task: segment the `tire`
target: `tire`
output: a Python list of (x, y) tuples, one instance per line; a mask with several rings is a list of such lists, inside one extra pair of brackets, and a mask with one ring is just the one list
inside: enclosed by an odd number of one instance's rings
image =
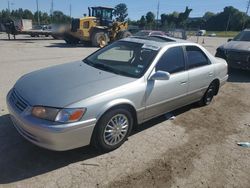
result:
[(101, 47), (101, 48), (107, 45), (109, 41), (109, 39), (107, 33), (106, 33), (102, 31), (97, 31), (95, 32), (94, 32), (92, 36), (91, 41), (93, 47)]
[[(99, 151), (104, 152), (108, 152), (116, 149), (120, 147), (127, 139), (132, 129), (133, 125), (133, 118), (131, 113), (127, 109), (119, 108), (120, 109), (115, 109), (111, 110), (104, 114), (98, 122), (95, 128), (92, 138), (92, 145), (94, 145)], [(119, 123), (117, 125), (118, 127), (115, 126), (117, 121), (120, 117), (121, 122), (124, 122), (124, 125)], [(117, 138), (116, 136), (115, 134), (117, 134)]]
[(53, 39), (59, 39), (59, 36), (52, 34), (51, 37), (52, 35)]
[(214, 96), (215, 96), (217, 88), (218, 87), (216, 83), (214, 82), (212, 82), (205, 93), (201, 100), (199, 101), (199, 105), (201, 106), (205, 106), (209, 105), (212, 101)]
[(122, 31), (118, 32), (118, 33), (116, 37), (116, 40), (118, 40), (132, 36), (132, 34), (128, 31)]
[(79, 42), (80, 41), (76, 39), (66, 38), (64, 39), (67, 44), (78, 44)]

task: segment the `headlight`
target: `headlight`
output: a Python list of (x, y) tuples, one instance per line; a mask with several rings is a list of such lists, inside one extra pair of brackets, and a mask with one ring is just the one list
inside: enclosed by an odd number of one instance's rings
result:
[(80, 120), (86, 111), (86, 109), (84, 108), (80, 109), (64, 109), (60, 110), (55, 119), (55, 121), (64, 123), (67, 122), (75, 122)]
[(80, 120), (83, 116), (86, 111), (86, 109), (84, 108), (70, 109), (64, 108), (66, 109), (60, 109), (56, 108), (39, 106), (35, 106), (32, 110), (32, 115), (38, 118), (47, 120), (52, 121), (64, 123), (75, 122)]

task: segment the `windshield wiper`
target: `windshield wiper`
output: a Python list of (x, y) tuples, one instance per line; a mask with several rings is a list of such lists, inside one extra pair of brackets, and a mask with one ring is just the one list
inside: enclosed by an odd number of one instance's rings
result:
[(112, 68), (113, 67), (108, 66), (104, 64), (99, 63), (96, 63), (92, 64), (93, 67), (102, 69), (103, 70), (111, 72), (119, 75), (123, 75), (123, 72)]
[(106, 71), (111, 72), (115, 74), (121, 75), (123, 76), (134, 77), (134, 75), (132, 75), (123, 71), (114, 69), (111, 67), (104, 64), (98, 63), (94, 63), (90, 61), (85, 59), (85, 60), (82, 61), (89, 65), (98, 69), (100, 69)]

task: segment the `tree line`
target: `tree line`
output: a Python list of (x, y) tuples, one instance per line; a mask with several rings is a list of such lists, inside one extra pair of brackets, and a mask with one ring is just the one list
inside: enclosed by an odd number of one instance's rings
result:
[(189, 30), (199, 29), (203, 29), (213, 31), (239, 31), (245, 28), (250, 28), (250, 17), (245, 13), (240, 11), (232, 6), (229, 6), (224, 8), (222, 12), (217, 13), (207, 12), (201, 17), (195, 18), (190, 18), (190, 14), (193, 10), (188, 7), (182, 12), (177, 12), (175, 11), (171, 13), (167, 14), (165, 13), (161, 14), (160, 19), (156, 20), (155, 14), (151, 11), (142, 16), (140, 20), (134, 21), (129, 20), (129, 24), (137, 26), (144, 29), (155, 29), (168, 30), (177, 28)]
[(71, 19), (71, 18), (60, 11), (54, 11), (52, 15), (49, 15), (48, 13), (40, 11), (38, 13), (37, 11), (34, 13), (27, 9), (26, 9), (18, 8), (20, 9), (9, 11), (8, 9), (0, 11), (0, 20), (5, 20), (9, 18), (16, 19), (30, 19), (32, 20), (34, 24), (38, 24), (38, 16), (39, 14), (40, 23), (43, 24), (49, 24), (54, 23), (58, 24), (65, 23), (70, 23)]
[[(179, 28), (192, 30), (193, 29), (203, 29), (215, 31), (237, 31), (250, 27), (250, 17), (246, 13), (242, 12), (235, 8), (231, 6), (225, 7), (222, 12), (218, 13), (206, 12), (202, 17), (196, 18), (190, 18), (190, 14), (193, 10), (188, 7), (182, 12), (178, 12), (166, 13), (161, 14), (159, 20), (157, 20), (155, 14), (151, 11), (141, 16), (140, 20), (132, 20), (128, 19), (128, 9), (126, 4), (122, 3), (116, 5), (114, 11), (114, 15), (117, 21), (128, 21), (130, 25), (138, 26), (139, 28), (146, 29), (158, 29), (165, 30)], [(34, 23), (38, 23), (37, 22), (39, 14), (41, 24), (62, 23), (70, 23), (71, 18), (60, 11), (54, 11), (52, 15), (41, 11), (33, 13), (29, 10), (20, 8), (20, 9), (9, 11), (8, 9), (0, 11), (0, 20), (3, 19), (10, 18), (8, 17), (19, 19), (31, 19)]]

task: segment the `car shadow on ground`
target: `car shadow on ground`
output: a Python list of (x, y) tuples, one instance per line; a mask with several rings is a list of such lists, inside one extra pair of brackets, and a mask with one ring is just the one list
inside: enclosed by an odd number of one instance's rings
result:
[[(13, 126), (9, 115), (0, 116), (0, 184), (6, 184), (15, 182), (29, 178), (49, 172), (66, 166), (72, 163), (83, 161), (88, 159), (93, 158), (102, 154), (92, 147), (89, 146), (69, 151), (61, 152), (57, 152), (43, 149), (34, 145), (27, 141), (19, 135)], [(167, 120), (165, 115), (164, 115), (157, 118), (155, 118), (147, 122), (133, 130), (131, 136), (135, 135), (160, 123)], [(170, 113), (176, 116), (197, 107), (195, 105), (190, 105)], [(82, 164), (85, 165), (92, 165), (90, 164)]]
[(68, 44), (64, 42), (59, 42), (61, 43), (52, 43), (49, 45), (45, 47), (52, 48), (77, 48), (82, 47), (93, 48), (97, 48), (90, 45), (92, 44), (85, 44), (81, 43), (77, 44)]
[(228, 82), (243, 83), (249, 83), (250, 81), (250, 71), (239, 70), (235, 69), (230, 69), (229, 73), (229, 77)]

